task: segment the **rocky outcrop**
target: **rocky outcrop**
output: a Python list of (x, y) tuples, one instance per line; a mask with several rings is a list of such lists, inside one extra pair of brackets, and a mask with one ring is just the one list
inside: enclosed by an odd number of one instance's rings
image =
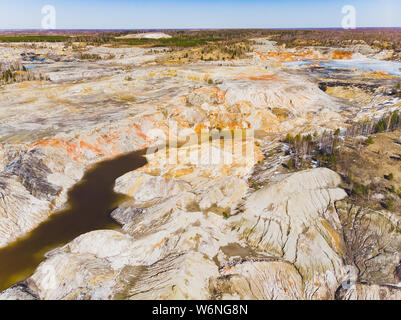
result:
[(400, 227), (401, 223), (401, 218), (399, 214), (385, 210), (375, 210), (355, 205), (346, 201), (341, 201), (336, 203), (336, 207), (344, 230), (344, 237), (346, 241), (347, 251), (346, 257), (349, 263), (357, 266), (359, 281), (382, 285), (397, 284), (401, 281), (400, 276), (397, 271), (401, 260), (401, 231)]
[(243, 179), (236, 177), (231, 176), (222, 178), (216, 181), (210, 182), (200, 186), (195, 192), (198, 194), (196, 201), (202, 211), (213, 211), (217, 213), (221, 213), (225, 212), (229, 216), (235, 209), (237, 205), (248, 189), (248, 184)]
[[(67, 204), (68, 190), (82, 179), (84, 172), (97, 163), (135, 150), (156, 147), (146, 155), (148, 164), (116, 179), (114, 191), (130, 197), (110, 214), (122, 227), (118, 230), (98, 230), (80, 235), (72, 241), (46, 254), (46, 258), (29, 278), (0, 294), (0, 299), (340, 299), (400, 298), (396, 284), (401, 281), (399, 215), (383, 210), (375, 211), (357, 207), (344, 200), (347, 195), (340, 187), (341, 177), (329, 169), (320, 168), (291, 173), (281, 165), (292, 155), (281, 140), (281, 134), (322, 132), (344, 126), (345, 118), (371, 100), (376, 91), (362, 98), (360, 93), (352, 108), (343, 109), (345, 93), (323, 92), (314, 81), (325, 66), (301, 68), (304, 59), (356, 57), (367, 48), (341, 50), (320, 48), (285, 48), (268, 41), (259, 41), (254, 54), (243, 60), (168, 65), (157, 60), (164, 53), (152, 54), (151, 49), (87, 46), (87, 53), (102, 58), (97, 63), (80, 59), (59, 44), (45, 44), (33, 54), (25, 54), (20, 57), (44, 57), (46, 61), (40, 65), (41, 72), (53, 82), (35, 81), (10, 84), (1, 89), (0, 104), (0, 248), (24, 235)], [(0, 48), (0, 56), (10, 59), (25, 50), (9, 46)], [(332, 83), (343, 83), (358, 71), (346, 70)], [(284, 66), (280, 62), (293, 61), (295, 68)], [(377, 78), (373, 88), (380, 88), (382, 79)], [(366, 107), (361, 116), (373, 113)], [(178, 138), (178, 145), (167, 140)], [(56, 64), (60, 57), (69, 59)], [(232, 144), (224, 145), (227, 137)]]
[[(169, 256), (148, 267), (142, 269), (137, 275), (136, 281), (132, 281), (132, 274), (130, 269), (122, 271), (131, 279), (129, 287), (124, 293), (122, 297), (132, 300), (179, 300), (183, 299), (200, 300), (210, 299), (211, 297), (208, 286), (210, 277), (218, 275), (217, 266), (209, 259), (200, 253), (186, 253)], [(121, 293), (116, 296), (121, 298)]]
[(16, 239), (30, 230), (46, 219), (50, 215), (51, 209), (49, 204), (47, 201), (38, 199), (31, 195), (25, 187), (14, 177), (1, 175), (0, 178), (0, 247), (7, 245), (11, 241)]
[[(145, 118), (134, 127), (129, 124), (118, 128), (108, 128), (108, 134), (113, 137), (113, 143), (107, 143), (110, 138), (106, 136), (105, 132), (94, 130), (80, 136), (42, 140), (18, 149), (12, 147), (6, 150), (3, 162), (3, 171), (0, 175), (2, 183), (0, 194), (3, 194), (0, 215), (0, 247), (8, 244), (35, 228), (39, 223), (44, 221), (53, 213), (64, 208), (67, 202), (68, 190), (82, 178), (86, 169), (90, 168), (96, 162), (110, 158), (135, 150), (140, 146), (145, 145), (151, 141), (141, 130), (146, 132), (152, 128), (154, 121)], [(104, 142), (104, 145), (98, 144)]]
[[(278, 176), (274, 182), (244, 198), (247, 188), (237, 189), (242, 183), (235, 177), (224, 178), (212, 188), (207, 186), (165, 198), (146, 208), (125, 204), (114, 213), (123, 225), (122, 231), (95, 231), (82, 235), (63, 247), (50, 252), (47, 259), (26, 282), (30, 290), (41, 299), (106, 299), (117, 298), (140, 299), (231, 299), (235, 298), (252, 299), (313, 299), (334, 298), (334, 293), (347, 274), (341, 255), (345, 249), (339, 221), (332, 203), (345, 197), (345, 192), (337, 187), (340, 181), (338, 175), (327, 169), (315, 169), (287, 175)], [(231, 208), (230, 214), (221, 213), (215, 208)]]
[[(95, 63), (73, 57), (74, 53), (60, 44), (48, 44), (35, 49), (34, 56), (44, 57), (45, 61), (37, 69), (52, 81), (32, 81), (7, 85), (2, 90), (0, 101), (0, 168), (5, 175), (15, 176), (35, 199), (46, 201), (52, 213), (64, 207), (67, 200), (67, 191), (82, 178), (83, 172), (97, 162), (136, 150), (145, 148), (157, 142), (163, 143), (169, 135), (170, 123), (175, 121), (179, 131), (178, 136), (185, 141), (185, 130), (190, 130), (196, 135), (202, 129), (225, 129), (229, 130), (250, 128), (273, 132), (283, 131), (305, 121), (306, 114), (317, 113), (326, 119), (338, 118), (339, 104), (304, 77), (290, 75), (275, 68), (266, 71), (264, 64), (251, 66), (240, 63), (236, 67), (198, 64), (189, 66), (143, 65), (156, 59), (159, 55), (142, 48), (113, 48), (105, 46), (85, 46), (80, 49), (103, 58)], [(149, 165), (142, 172), (141, 177), (126, 176), (118, 180), (116, 189), (126, 194), (134, 193), (134, 200), (142, 202), (157, 198), (170, 197), (180, 192), (189, 191), (187, 184), (196, 189), (208, 181), (232, 175), (240, 178), (248, 174), (260, 159), (260, 151), (236, 154), (222, 149), (219, 139), (212, 142), (212, 147), (203, 148), (202, 144), (186, 145), (180, 149), (178, 163), (166, 164), (160, 151), (153, 157), (149, 156)], [(6, 59), (32, 56), (17, 46), (0, 47), (0, 56)], [(234, 147), (241, 150), (255, 145), (255, 137), (249, 137), (244, 141), (234, 141)], [(0, 243), (8, 243), (36, 226), (36, 221), (22, 232), (14, 233), (16, 237), (0, 239)], [(204, 201), (201, 206), (203, 210), (215, 204)], [(41, 222), (49, 216), (45, 209), (42, 213)], [(223, 157), (227, 157), (229, 163), (220, 162)], [(12, 216), (7, 212), (2, 212), (3, 216)], [(146, 181), (139, 184), (142, 176)], [(224, 204), (225, 209), (232, 204)], [(130, 183), (135, 180), (136, 187)], [(133, 70), (132, 65), (139, 66)]]
[(302, 277), (297, 270), (291, 263), (277, 259), (267, 259), (259, 261), (242, 261), (236, 264), (225, 267), (220, 271), (220, 276), (212, 280), (211, 285), (211, 289), (216, 299), (227, 299), (231, 300), (235, 299), (256, 300), (296, 300), (305, 299)]
[(125, 194), (133, 198), (137, 202), (146, 202), (161, 198), (161, 199), (173, 196), (180, 193), (191, 190), (191, 188), (189, 184), (183, 181), (176, 179), (170, 179), (138, 172), (132, 171), (117, 179), (114, 190), (119, 193)]
[(14, 175), (18, 177), (24, 186), (32, 195), (44, 200), (52, 200), (60, 192), (60, 188), (54, 185), (47, 180), (47, 176), (50, 175), (51, 171), (43, 162), (44, 155), (38, 155), (39, 151), (34, 149), (29, 152), (17, 157), (14, 161), (12, 161), (5, 166), (4, 173), (10, 175)]
[(39, 298), (33, 294), (30, 290), (25, 283), (19, 283), (0, 293), (0, 300), (36, 300)]
[(18, 151), (10, 150), (7, 155), (7, 160), (3, 172), (0, 177), (2, 184), (0, 190), (0, 194), (3, 194), (0, 215), (0, 247), (4, 246), (22, 236), (33, 229), (40, 223), (46, 220), (50, 214), (64, 206), (67, 200), (67, 190), (81, 179), (83, 175), (85, 166), (71, 159), (64, 153), (57, 150), (38, 147), (34, 147), (28, 151), (20, 150)]
[(110, 264), (106, 259), (98, 258), (90, 254), (62, 253), (49, 257), (46, 263), (39, 266), (34, 275), (27, 280), (27, 285), (35, 294), (40, 299), (45, 300), (68, 299), (111, 299), (110, 292), (113, 285), (115, 284), (114, 279), (117, 275), (115, 271), (111, 268)]
[(358, 283), (353, 285), (349, 288), (345, 289), (341, 287), (338, 291), (336, 295), (337, 299), (346, 300), (401, 300), (401, 287), (379, 285), (375, 284), (366, 284)]
[(272, 256), (282, 258), (294, 265), (302, 276), (305, 287), (305, 298), (333, 298), (344, 271), (344, 263), (342, 258), (345, 248), (340, 221), (334, 207), (334, 202), (346, 198), (346, 193), (338, 187), (341, 180), (339, 176), (331, 170), (321, 168), (278, 177), (267, 186), (250, 195), (248, 199), (242, 203), (237, 215), (230, 220), (231, 225), (244, 241), (249, 245)]

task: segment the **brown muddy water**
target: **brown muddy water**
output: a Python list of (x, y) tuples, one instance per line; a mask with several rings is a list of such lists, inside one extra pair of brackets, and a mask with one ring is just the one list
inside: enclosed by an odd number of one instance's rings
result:
[(0, 291), (30, 276), (39, 264), (44, 260), (46, 252), (69, 242), (81, 234), (100, 229), (114, 229), (119, 227), (110, 216), (111, 211), (120, 203), (128, 198), (122, 194), (118, 194), (113, 191), (115, 179), (128, 172), (144, 166), (147, 162), (143, 156), (146, 151), (140, 151), (127, 154), (112, 160), (107, 160), (96, 165), (86, 173), (81, 181), (68, 192), (68, 208), (52, 215), (49, 219), (41, 224), (24, 238), (20, 239), (6, 247), (0, 250)]

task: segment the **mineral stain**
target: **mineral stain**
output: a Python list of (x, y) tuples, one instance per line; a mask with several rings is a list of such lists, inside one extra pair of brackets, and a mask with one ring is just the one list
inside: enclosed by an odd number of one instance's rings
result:
[(24, 238), (20, 239), (4, 248), (0, 249), (0, 291), (30, 276), (45, 257), (45, 253), (52, 249), (65, 244), (82, 234), (99, 229), (111, 229), (119, 227), (110, 216), (110, 212), (127, 197), (113, 191), (115, 179), (128, 172), (144, 166), (147, 162), (143, 155), (147, 152), (143, 150), (124, 155), (112, 160), (107, 160), (96, 165), (86, 173), (81, 181), (68, 192), (68, 208), (52, 215), (49, 219), (41, 224)]

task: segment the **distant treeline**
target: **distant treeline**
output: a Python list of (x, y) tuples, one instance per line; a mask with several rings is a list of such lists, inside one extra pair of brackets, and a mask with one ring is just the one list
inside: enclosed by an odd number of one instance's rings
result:
[(345, 30), (341, 29), (327, 30), (280, 30), (272, 34), (272, 40), (276, 41), (280, 44), (285, 44), (288, 46), (338, 46), (342, 47), (352, 44), (365, 44), (382, 49), (388, 49), (401, 50), (401, 29), (397, 28), (373, 29), (365, 29)]
[(49, 35), (29, 35), (25, 36), (0, 36), (0, 42), (62, 42), (69, 41), (70, 37), (69, 36)]
[(140, 46), (163, 46), (190, 47), (204, 45), (211, 42), (226, 41), (238, 41), (261, 37), (266, 37), (279, 43), (289, 46), (345, 46), (352, 44), (365, 43), (374, 47), (398, 50), (401, 50), (401, 29), (393, 28), (352, 29), (351, 30), (335, 29), (236, 29), (208, 30), (172, 30), (162, 31), (172, 36), (168, 39), (137, 39), (117, 38), (124, 35), (137, 33), (141, 31), (116, 31), (102, 32), (91, 34), (76, 34), (66, 35), (65, 31), (57, 35), (40, 34), (36, 35), (22, 35), (0, 36), (0, 42), (84, 42), (97, 44), (110, 43)]
[(79, 36), (75, 37), (63, 36), (57, 36), (39, 35), (37, 36), (4, 36), (0, 37), (0, 42), (10, 43), (25, 42), (62, 42), (66, 43), (71, 42), (83, 42), (94, 45), (107, 44), (126, 45), (137, 46), (160, 47), (193, 47), (207, 44), (209, 42), (213, 42), (223, 40), (215, 37), (189, 36), (178, 36), (170, 38), (160, 39), (151, 39), (139, 38), (125, 39), (108, 36), (99, 35), (91, 36)]

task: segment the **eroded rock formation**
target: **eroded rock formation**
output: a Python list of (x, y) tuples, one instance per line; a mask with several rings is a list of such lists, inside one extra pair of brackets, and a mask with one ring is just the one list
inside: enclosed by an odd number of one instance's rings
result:
[[(399, 107), (400, 101), (383, 93), (383, 85), (393, 81), (392, 75), (341, 67), (332, 72), (324, 59), (352, 59), (378, 54), (364, 47), (349, 49), (296, 48), (286, 49), (265, 39), (260, 41), (246, 59), (185, 65), (159, 65), (159, 58), (168, 59), (168, 55), (140, 48), (89, 47), (88, 52), (108, 59), (84, 63), (57, 44), (46, 44), (46, 49), (38, 49), (36, 55), (48, 57), (49, 50), (68, 61), (56, 65), (48, 61), (40, 67), (52, 82), (35, 81), (10, 84), (0, 89), (0, 247), (4, 247), (28, 233), (56, 212), (68, 205), (67, 193), (95, 163), (129, 152), (148, 148), (147, 165), (116, 178), (114, 191), (130, 197), (109, 214), (122, 226), (115, 230), (98, 230), (86, 233), (47, 253), (44, 260), (30, 277), (0, 293), (2, 299), (400, 299), (400, 216), (390, 210), (374, 210), (352, 202), (344, 188), (339, 174), (327, 168), (316, 168), (294, 172), (284, 168), (289, 158), (288, 146), (281, 142), (286, 133), (319, 133), (345, 126), (350, 119), (363, 119)], [(1, 58), (10, 59), (23, 49), (11, 46), (0, 48)], [(349, 85), (351, 75), (366, 80), (367, 84)], [(222, 142), (226, 136), (234, 137), (228, 149)], [(251, 135), (243, 135), (247, 128), (253, 130)], [(305, 63), (297, 59), (315, 59)]]

